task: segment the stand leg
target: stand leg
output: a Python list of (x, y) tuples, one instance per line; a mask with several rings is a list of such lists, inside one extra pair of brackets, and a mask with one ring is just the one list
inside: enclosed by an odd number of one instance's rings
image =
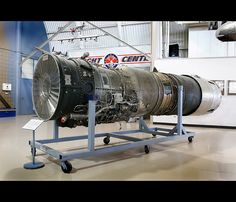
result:
[(149, 131), (149, 129), (144, 120), (143, 121), (143, 117), (142, 115), (139, 119), (139, 130)]
[(183, 128), (182, 123), (182, 112), (183, 108), (182, 110), (183, 106), (183, 86), (178, 86), (178, 116), (177, 129), (177, 133), (178, 135), (182, 135), (182, 126)]
[(143, 126), (142, 128), (142, 124), (143, 116), (140, 116), (139, 119), (139, 130), (142, 130)]
[(58, 139), (59, 135), (59, 128), (56, 122), (56, 120), (52, 121), (54, 122), (53, 125), (53, 137), (54, 139)]
[(90, 151), (94, 151), (94, 147), (95, 131), (95, 111), (96, 101), (94, 101), (90, 100), (89, 103), (89, 112), (88, 129), (88, 150)]
[(35, 131), (33, 131), (33, 135), (31, 136), (33, 136), (32, 141), (33, 144), (32, 149), (33, 153), (32, 154), (32, 163), (35, 164), (35, 152), (36, 154), (35, 149), (36, 149), (35, 146)]
[(36, 150), (35, 145), (35, 132), (33, 129), (33, 133), (32, 137), (33, 135), (32, 142), (32, 152), (33, 150), (32, 155), (32, 162), (31, 162), (24, 164), (24, 168), (27, 169), (36, 169), (44, 167), (44, 163), (35, 161), (35, 148)]

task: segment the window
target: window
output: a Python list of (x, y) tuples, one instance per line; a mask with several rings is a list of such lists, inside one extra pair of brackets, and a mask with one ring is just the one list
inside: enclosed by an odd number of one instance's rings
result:
[(236, 80), (229, 80), (228, 83), (228, 95), (236, 95)]
[[(33, 59), (29, 59), (25, 61), (22, 65), (21, 78), (26, 79), (32, 79), (33, 77)], [(22, 57), (22, 60), (24, 60), (24, 57)]]
[[(37, 65), (37, 60), (29, 59), (25, 61), (22, 65), (21, 78), (26, 79), (33, 79), (33, 73), (35, 69), (36, 63)], [(24, 57), (22, 57), (22, 60), (24, 60)]]

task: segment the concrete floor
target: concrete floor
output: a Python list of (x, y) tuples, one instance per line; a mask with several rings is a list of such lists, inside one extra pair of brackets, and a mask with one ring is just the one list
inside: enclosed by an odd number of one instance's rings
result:
[[(142, 148), (128, 150), (111, 154), (106, 154), (102, 156), (71, 160), (73, 167), (72, 173), (68, 174), (63, 173), (57, 161), (39, 151), (38, 150), (36, 159), (45, 163), (45, 167), (37, 170), (25, 170), (22, 165), (31, 160), (30, 149), (28, 141), (31, 137), (31, 132), (21, 128), (32, 116), (18, 116), (15, 118), (0, 118), (0, 180), (236, 180), (236, 135), (235, 130), (227, 129), (222, 129), (191, 127), (185, 127), (189, 130), (197, 133), (192, 144), (185, 139), (174, 141), (170, 141), (152, 146), (149, 154), (145, 154)], [(52, 122), (44, 123), (36, 132), (36, 139), (50, 138), (52, 134)], [(74, 149), (78, 147), (83, 148), (87, 146), (85, 141), (76, 141), (52, 146), (61, 150)], [(64, 137), (79, 134), (86, 134), (88, 128), (82, 127), (78, 127), (73, 129), (60, 128), (61, 137)], [(103, 124), (96, 127), (96, 132), (113, 131), (117, 131), (121, 127), (118, 122), (113, 124)], [(122, 130), (133, 129), (137, 129), (137, 123), (127, 123), (121, 122)], [(96, 145), (103, 145), (102, 138), (96, 139)], [(121, 140), (111, 139), (111, 143), (121, 142)], [(149, 137), (146, 135), (138, 134), (137, 137)], [(164, 125), (163, 127), (173, 127)], [(151, 123), (147, 125), (153, 126)]]

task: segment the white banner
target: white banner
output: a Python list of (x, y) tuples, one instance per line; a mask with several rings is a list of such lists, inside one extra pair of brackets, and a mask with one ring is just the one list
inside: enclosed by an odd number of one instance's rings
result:
[[(96, 63), (104, 67), (109, 68), (116, 68), (121, 66), (124, 65), (131, 67), (141, 68), (144, 69), (149, 70), (151, 63), (145, 55), (138, 53), (134, 50), (129, 47), (113, 47), (109, 48), (90, 49), (84, 50), (76, 50), (68, 52), (69, 57), (80, 57), (82, 56), (84, 52), (89, 52), (89, 55), (88, 60), (92, 62), (92, 63)], [(143, 45), (141, 46), (135, 46), (136, 48), (140, 50), (146, 54), (150, 54), (150, 45)]]
[(117, 55), (113, 53), (108, 53), (107, 55), (95, 56), (89, 56), (87, 60), (93, 63), (99, 64), (106, 68), (116, 68), (122, 65), (130, 65), (145, 64), (149, 64), (151, 63), (144, 54), (123, 54)]

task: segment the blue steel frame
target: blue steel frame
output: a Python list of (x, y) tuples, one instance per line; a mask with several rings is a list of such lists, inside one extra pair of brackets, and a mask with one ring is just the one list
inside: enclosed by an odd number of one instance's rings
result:
[[(59, 128), (54, 121), (54, 128), (53, 139), (38, 140), (32, 139), (34, 140), (29, 142), (31, 149), (36, 151), (36, 148), (53, 157), (60, 161), (62, 165), (63, 162), (77, 158), (90, 156), (94, 156), (112, 152), (120, 151), (144, 146), (149, 145), (157, 144), (161, 142), (183, 138), (193, 138), (196, 133), (186, 131), (182, 124), (182, 115), (183, 93), (183, 86), (178, 86), (178, 120), (177, 124), (173, 129), (159, 128), (148, 128), (142, 117), (139, 117), (139, 130), (132, 130), (115, 132), (99, 133), (95, 134), (95, 111), (96, 101), (89, 101), (89, 110), (88, 131), (88, 135), (65, 137), (59, 138)], [(52, 143), (67, 142), (77, 140), (83, 140), (88, 139), (88, 148), (86, 149), (70, 152), (63, 153), (63, 152), (54, 149), (46, 145)], [(101, 137), (111, 137), (131, 141), (131, 143), (127, 143), (120, 145), (109, 146), (105, 146), (101, 148), (96, 148), (94, 143), (95, 139)], [(136, 133), (145, 133), (150, 134), (154, 137), (142, 139), (135, 137), (127, 136)], [(33, 159), (36, 152), (32, 152)], [(160, 136), (162, 137), (155, 137)]]

